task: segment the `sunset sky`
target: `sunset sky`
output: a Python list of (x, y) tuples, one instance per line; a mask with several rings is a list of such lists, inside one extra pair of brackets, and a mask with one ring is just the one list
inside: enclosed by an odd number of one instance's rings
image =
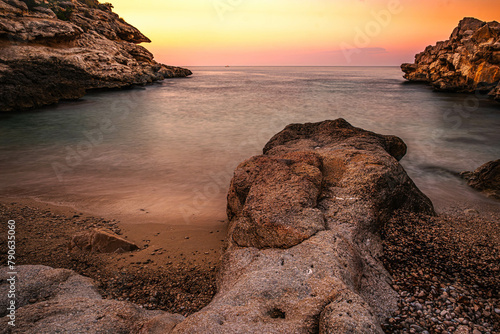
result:
[(500, 1), (496, 0), (324, 0), (183, 0), (113, 0), (114, 11), (149, 37), (153, 43), (143, 45), (154, 53), (158, 62), (181, 66), (221, 66), (226, 65), (271, 66), (282, 65), (315, 66), (396, 65), (413, 61), (414, 55), (439, 40), (446, 40), (460, 19), (468, 15), (486, 21), (500, 20)]

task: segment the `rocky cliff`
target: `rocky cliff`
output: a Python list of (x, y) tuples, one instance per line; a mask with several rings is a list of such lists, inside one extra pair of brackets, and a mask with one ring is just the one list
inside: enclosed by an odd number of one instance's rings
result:
[(405, 74), (404, 77), (410, 81), (430, 83), (436, 89), (441, 91), (476, 92), (487, 93), (500, 102), (500, 23), (495, 21), (489, 22), (484, 22), (474, 18), (464, 18), (454, 30), (449, 40), (439, 42), (433, 46), (429, 46), (422, 52), (416, 55), (414, 64), (402, 64), (401, 68)]
[(96, 0), (70, 0), (66, 1), (52, 0), (0, 0), (0, 111), (8, 111), (34, 108), (55, 103), (62, 99), (76, 99), (82, 97), (88, 90), (121, 88), (133, 85), (142, 85), (167, 78), (188, 76), (192, 73), (186, 69), (162, 65), (154, 61), (152, 54), (137, 43), (150, 42), (140, 31), (128, 24), (116, 14), (112, 12), (112, 4), (101, 4)]

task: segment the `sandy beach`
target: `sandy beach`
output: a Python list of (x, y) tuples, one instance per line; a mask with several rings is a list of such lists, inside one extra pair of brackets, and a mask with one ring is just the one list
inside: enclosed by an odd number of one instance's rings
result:
[[(173, 226), (161, 224), (134, 223), (124, 223), (105, 217), (95, 217), (90, 214), (74, 210), (73, 208), (38, 202), (32, 199), (8, 198), (0, 198), (0, 213), (2, 221), (15, 220), (18, 248), (16, 265), (29, 264), (39, 264), (59, 268), (67, 268), (94, 279), (99, 285), (102, 293), (105, 297), (123, 300), (129, 300), (150, 309), (160, 309), (187, 315), (199, 310), (209, 302), (215, 293), (215, 278), (226, 233), (226, 222), (219, 222), (202, 226)], [(77, 249), (70, 250), (69, 245), (73, 235), (92, 228), (106, 228), (137, 244), (140, 249), (134, 252), (119, 254), (103, 254), (87, 253)], [(6, 225), (2, 224), (1, 247), (6, 248)], [(6, 263), (6, 249), (2, 249), (2, 263)]]
[[(40, 264), (58, 268), (71, 269), (96, 281), (104, 298), (132, 301), (149, 309), (159, 309), (186, 315), (192, 314), (207, 305), (216, 293), (216, 277), (222, 251), (225, 243), (227, 222), (221, 222), (210, 227), (196, 226), (171, 226), (159, 224), (138, 224), (124, 223), (105, 217), (95, 217), (90, 214), (76, 211), (72, 208), (39, 202), (32, 199), (0, 198), (0, 215), (3, 222), (13, 218), (17, 224), (18, 248), (18, 264)], [(394, 278), (393, 287), (400, 294), (399, 309), (384, 325), (384, 331), (394, 333), (417, 332), (419, 328), (433, 328), (433, 333), (446, 332), (450, 326), (457, 330), (456, 324), (485, 333), (493, 333), (500, 330), (499, 297), (500, 286), (498, 280), (500, 269), (497, 260), (500, 256), (500, 208), (496, 201), (440, 205), (438, 217), (413, 216), (410, 220), (398, 215), (388, 222), (382, 233), (384, 241), (384, 264)], [(141, 250), (120, 254), (97, 254), (69, 248), (70, 240), (76, 233), (96, 227), (109, 229), (138, 245)], [(2, 249), (2, 262), (5, 262), (6, 250)], [(2, 238), (6, 235), (2, 224)], [(0, 243), (5, 247), (4, 239)]]

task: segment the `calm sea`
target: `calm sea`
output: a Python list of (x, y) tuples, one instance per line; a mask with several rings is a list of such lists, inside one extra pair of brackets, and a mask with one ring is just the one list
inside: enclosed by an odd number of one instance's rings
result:
[(227, 189), (234, 168), (243, 160), (259, 153), (266, 142), (290, 122), (313, 122), (342, 117), (355, 126), (381, 133), (398, 135), (408, 144), (409, 152), (402, 162), (407, 171), (421, 189), (436, 203), (446, 205), (455, 201), (484, 201), (482, 197), (471, 191), (451, 173), (474, 169), (485, 162), (500, 158), (500, 104), (474, 95), (434, 93), (428, 86), (406, 84), (398, 67), (255, 67), (205, 68), (197, 67), (190, 78), (170, 80), (143, 88), (102, 93), (93, 93), (76, 102), (69, 102), (37, 111), (0, 116), (1, 192), (3, 196), (28, 196), (50, 202), (66, 204), (104, 216), (172, 224), (203, 224), (225, 218), (225, 201)]

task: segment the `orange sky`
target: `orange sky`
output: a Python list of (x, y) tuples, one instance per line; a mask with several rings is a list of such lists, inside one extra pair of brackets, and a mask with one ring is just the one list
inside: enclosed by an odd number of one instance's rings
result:
[(321, 0), (112, 0), (114, 11), (149, 37), (153, 43), (143, 45), (154, 53), (157, 61), (171, 65), (186, 66), (210, 66), (237, 65), (260, 66), (292, 65), (303, 66), (394, 65), (412, 61), (416, 53), (439, 40), (446, 40), (461, 18), (471, 16), (487, 21), (500, 20), (500, 1), (495, 0)]

